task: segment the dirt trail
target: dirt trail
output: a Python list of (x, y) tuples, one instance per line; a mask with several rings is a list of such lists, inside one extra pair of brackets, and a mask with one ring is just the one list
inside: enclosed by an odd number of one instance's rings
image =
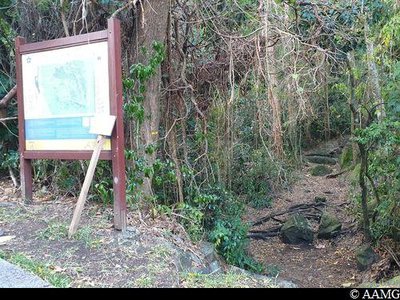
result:
[[(253, 221), (272, 213), (283, 211), (296, 204), (309, 203), (315, 203), (315, 196), (327, 198), (325, 210), (335, 215), (342, 223), (342, 231), (348, 231), (330, 240), (314, 239), (313, 245), (292, 245), (284, 244), (278, 236), (269, 238), (265, 240), (251, 240), (249, 250), (251, 255), (259, 261), (267, 265), (270, 272), (275, 273), (280, 277), (292, 281), (300, 287), (332, 287), (355, 286), (361, 282), (361, 274), (357, 270), (355, 258), (355, 249), (362, 243), (362, 236), (355, 226), (355, 222), (351, 208), (349, 192), (349, 176), (344, 174), (336, 178), (329, 178), (310, 175), (310, 169), (317, 164), (306, 163), (301, 171), (297, 173), (298, 179), (289, 191), (282, 192), (273, 200), (273, 207), (260, 210), (249, 208), (246, 220)], [(267, 223), (251, 228), (255, 230), (265, 230), (281, 223), (271, 220)], [(314, 232), (318, 227), (317, 221), (311, 222)], [(333, 167), (335, 173), (339, 171), (338, 164)], [(284, 220), (288, 216), (279, 218)], [(323, 145), (327, 147), (333, 145)]]

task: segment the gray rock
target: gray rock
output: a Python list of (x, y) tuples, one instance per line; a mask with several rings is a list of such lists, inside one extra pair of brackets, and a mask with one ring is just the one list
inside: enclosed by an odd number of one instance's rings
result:
[(275, 279), (276, 281), (276, 285), (280, 288), (298, 288), (298, 286), (294, 283), (290, 281), (285, 280), (281, 280)]
[(178, 261), (178, 270), (181, 272), (188, 272), (192, 270), (193, 266), (193, 262), (189, 253), (185, 252), (183, 252), (179, 254)]
[(281, 279), (276, 278), (278, 277), (273, 277), (252, 273), (243, 269), (231, 265), (229, 268), (230, 271), (237, 274), (241, 274), (252, 277), (257, 280), (264, 280), (264, 279), (272, 281), (277, 287), (282, 288), (297, 288), (298, 286), (294, 283), (290, 281)]
[(3, 231), (0, 227), (0, 236), (3, 236), (4, 234), (4, 229)]
[(205, 262), (210, 263), (216, 260), (218, 256), (212, 243), (206, 242), (204, 242), (204, 241), (200, 243), (200, 250), (204, 256)]
[(139, 243), (140, 233), (138, 230), (133, 227), (128, 226), (126, 229), (118, 233), (117, 238), (117, 243), (122, 246), (122, 245), (126, 247), (133, 247), (137, 245)]
[(221, 267), (218, 261), (214, 261), (209, 265), (210, 273), (211, 274), (213, 274), (218, 272), (221, 271)]
[(44, 288), (53, 287), (49, 284), (37, 276), (29, 273), (20, 268), (1, 259), (0, 260), (0, 288)]
[(201, 272), (199, 268), (199, 266), (200, 266), (204, 265), (198, 257), (193, 254), (189, 252), (182, 251), (178, 251), (177, 263), (178, 269), (181, 272)]
[(200, 269), (196, 271), (198, 273), (207, 275), (212, 274), (218, 274), (223, 272), (223, 271), (219, 262), (216, 260), (207, 265), (207, 266)]
[(303, 215), (297, 214), (290, 217), (283, 225), (281, 229), (281, 236), (284, 243), (293, 244), (312, 243), (313, 239), (313, 232), (309, 223)]
[(131, 232), (137, 234), (140, 232), (135, 228), (136, 227), (131, 226), (127, 226), (126, 229), (127, 232)]
[(332, 169), (324, 165), (318, 165), (311, 169), (311, 175), (314, 176), (324, 176), (332, 173), (333, 171)]
[(0, 202), (0, 207), (9, 207), (17, 205), (13, 202)]
[(363, 245), (357, 249), (356, 254), (357, 266), (360, 271), (364, 271), (370, 267), (374, 262), (376, 262), (378, 257), (370, 245), (366, 244), (364, 245)]
[(321, 222), (319, 226), (318, 233), (317, 237), (323, 239), (329, 239), (336, 236), (336, 235), (340, 233), (342, 226), (341, 222), (334, 216), (325, 212), (326, 213), (323, 213), (321, 218)]

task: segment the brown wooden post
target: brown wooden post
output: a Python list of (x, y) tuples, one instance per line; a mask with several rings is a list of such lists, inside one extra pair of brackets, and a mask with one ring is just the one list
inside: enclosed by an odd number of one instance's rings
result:
[(17, 37), (15, 42), (16, 52), (16, 71), (17, 91), (18, 113), (19, 139), (20, 168), (20, 172), (21, 188), (22, 197), (26, 203), (32, 202), (32, 167), (31, 160), (25, 158), (25, 132), (24, 109), (23, 94), (22, 71), (22, 63), (20, 50), (20, 46), (25, 44), (26, 40), (22, 37)]
[(111, 102), (111, 114), (117, 117), (111, 140), (112, 154), (113, 187), (114, 193), (114, 227), (119, 230), (126, 230), (126, 189), (124, 143), (123, 109), (122, 86), (121, 48), (121, 38), (120, 21), (115, 18), (110, 18), (108, 21), (108, 39), (109, 61), (110, 98)]

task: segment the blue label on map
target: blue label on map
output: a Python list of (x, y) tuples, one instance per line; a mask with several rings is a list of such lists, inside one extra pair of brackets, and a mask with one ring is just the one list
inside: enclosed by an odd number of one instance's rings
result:
[(83, 117), (72, 117), (68, 118), (60, 118), (38, 119), (25, 119), (25, 134), (26, 140), (53, 140), (76, 139), (96, 139), (96, 135), (89, 133), (89, 126), (84, 126)]

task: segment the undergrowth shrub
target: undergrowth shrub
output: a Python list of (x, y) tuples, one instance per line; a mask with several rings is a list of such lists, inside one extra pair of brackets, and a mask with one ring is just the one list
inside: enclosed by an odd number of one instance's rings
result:
[(236, 197), (224, 189), (219, 187), (213, 187), (205, 190), (201, 193), (194, 196), (192, 200), (187, 203), (181, 204), (178, 208), (183, 216), (182, 221), (192, 238), (198, 240), (204, 236), (213, 243), (218, 253), (230, 264), (256, 272), (262, 272), (264, 268), (247, 254), (246, 250), (249, 241), (247, 237), (248, 227), (242, 220), (244, 209), (244, 204)]

